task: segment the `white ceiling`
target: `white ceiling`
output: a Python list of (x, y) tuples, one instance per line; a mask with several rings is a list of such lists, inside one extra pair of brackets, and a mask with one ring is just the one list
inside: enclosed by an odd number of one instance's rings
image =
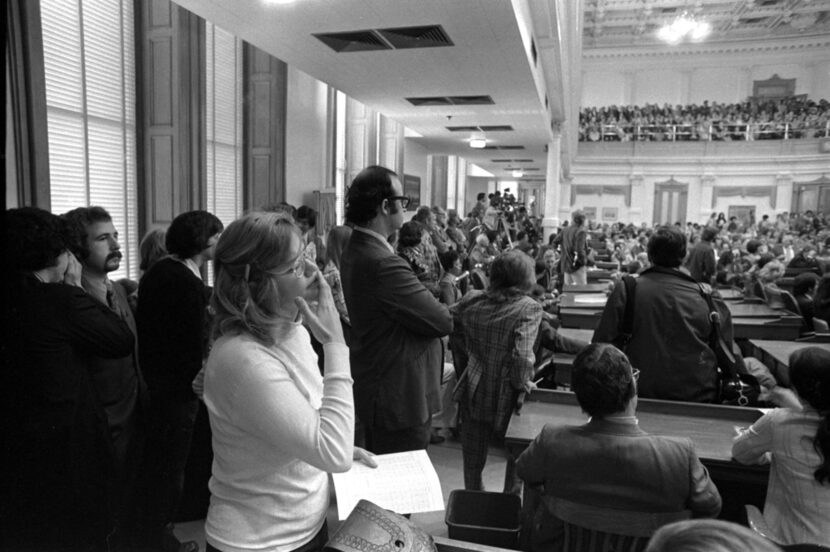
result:
[[(175, 0), (178, 4), (304, 72), (336, 88), (398, 122), (421, 137), (411, 138), (426, 147), (429, 153), (459, 155), (500, 177), (511, 178), (506, 165), (530, 169), (525, 175), (543, 179), (546, 171), (546, 146), (551, 140), (550, 119), (568, 119), (568, 104), (578, 105), (579, 98), (560, 98), (572, 94), (567, 83), (568, 61), (558, 57), (569, 52), (620, 45), (654, 48), (653, 32), (656, 26), (686, 8), (705, 18), (711, 17), (715, 30), (711, 40), (754, 39), (830, 32), (830, 0), (305, 0), (283, 5), (265, 0)], [(397, 50), (336, 52), (316, 38), (313, 34), (440, 24), (453, 46)], [(509, 151), (469, 149), (470, 132), (450, 132), (446, 126), (511, 125), (515, 131), (486, 133), (491, 145), (520, 145), (525, 149)], [(493, 105), (416, 107), (405, 100), (406, 96), (491, 95)], [(579, 33), (569, 39), (561, 13), (584, 6), (584, 39), (581, 44), (563, 44), (565, 40), (580, 43)], [(531, 58), (528, 36), (532, 33), (545, 76), (541, 77)], [(499, 163), (493, 159), (531, 159), (522, 163)], [(545, 94), (552, 105), (546, 110)]]

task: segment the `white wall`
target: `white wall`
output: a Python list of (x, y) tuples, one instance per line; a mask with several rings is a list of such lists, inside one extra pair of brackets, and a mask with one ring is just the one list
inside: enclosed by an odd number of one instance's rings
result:
[[(819, 153), (819, 140), (798, 140), (740, 143), (660, 143), (650, 144), (628, 143), (581, 143), (572, 168), (570, 182), (562, 187), (563, 196), (559, 215), (564, 221), (575, 208), (596, 207), (599, 220), (604, 207), (617, 207), (620, 221), (652, 224), (655, 183), (672, 180), (689, 185), (686, 222), (705, 222), (713, 211), (728, 213), (729, 206), (753, 206), (759, 219), (764, 214), (773, 215), (791, 210), (793, 182), (808, 182), (819, 178), (830, 170), (830, 155)], [(625, 206), (622, 193), (578, 193), (571, 205), (572, 185), (579, 191), (581, 186), (614, 186), (617, 190), (631, 186), (631, 206)], [(744, 195), (718, 196), (713, 206), (712, 200), (718, 188), (751, 190), (764, 187), (774, 187), (774, 208), (770, 196)]]
[(330, 178), (327, 171), (331, 164), (327, 157), (327, 85), (290, 66), (288, 73), (286, 136), (286, 201), (296, 207), (303, 205), (313, 205), (313, 191), (325, 188)]
[(697, 53), (679, 51), (675, 54), (627, 55), (587, 51), (583, 61), (582, 94), (581, 106), (640, 105), (647, 103), (699, 103), (705, 100), (732, 103), (744, 100), (753, 93), (753, 81), (767, 79), (776, 74), (782, 79), (796, 78), (796, 94), (805, 94), (814, 99), (830, 99), (830, 51), (825, 48), (774, 46), (752, 50), (735, 47), (733, 51), (704, 51)]
[(427, 149), (423, 146), (410, 139), (404, 139), (404, 158), (403, 173), (407, 175), (416, 176), (420, 178), (421, 182), (421, 198), (431, 198), (430, 181), (428, 167), (428, 156)]

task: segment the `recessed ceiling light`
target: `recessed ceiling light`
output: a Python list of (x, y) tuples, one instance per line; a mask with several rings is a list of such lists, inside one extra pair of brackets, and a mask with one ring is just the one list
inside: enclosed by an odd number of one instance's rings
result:
[(470, 147), (476, 149), (481, 149), (485, 148), (487, 143), (486, 139), (482, 138), (472, 138), (474, 139), (470, 139), (469, 144)]
[(521, 170), (517, 170), (512, 172), (512, 177), (516, 178), (520, 178), (523, 177), (523, 173)]
[(294, 3), (298, 0), (264, 0), (264, 3), (271, 5), (285, 5)]

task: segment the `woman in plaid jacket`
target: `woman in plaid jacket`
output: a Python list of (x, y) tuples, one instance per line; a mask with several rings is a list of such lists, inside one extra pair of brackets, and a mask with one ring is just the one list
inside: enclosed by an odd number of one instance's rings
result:
[[(455, 331), (463, 334), (469, 360), (454, 394), (454, 399), (460, 403), (461, 431), (465, 486), (469, 490), (483, 490), (482, 475), (491, 438), (503, 440), (509, 420), (520, 392), (531, 390), (534, 364), (534, 347), (542, 317), (542, 306), (528, 295), (534, 284), (534, 262), (529, 256), (518, 250), (511, 250), (497, 257), (491, 267), (489, 288), (482, 292), (471, 292), (451, 309), (454, 315)], [(506, 478), (506, 486), (512, 487), (509, 482), (512, 478)]]

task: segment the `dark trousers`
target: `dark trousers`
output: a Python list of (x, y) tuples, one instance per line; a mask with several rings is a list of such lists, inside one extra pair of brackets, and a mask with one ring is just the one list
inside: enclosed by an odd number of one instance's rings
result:
[(388, 430), (364, 424), (366, 449), (376, 454), (384, 454), (426, 449), (429, 443), (431, 431), (431, 418), (423, 424), (416, 426), (393, 430)]
[[(463, 470), (465, 489), (470, 490), (484, 490), (482, 474), (486, 463), (490, 444), (503, 445), (504, 436), (496, 434), (492, 423), (472, 420), (469, 415), (465, 416), (462, 411), (461, 416), (460, 433), (462, 449)], [(521, 488), (521, 483), (516, 474), (515, 461), (509, 453), (505, 452), (507, 462), (503, 492), (517, 494)]]
[(165, 526), (172, 521), (179, 504), (183, 489), (185, 468), (190, 450), (194, 424), (199, 408), (199, 402), (197, 398), (182, 401), (165, 397), (153, 397), (148, 423), (148, 433), (142, 487), (146, 493), (143, 500), (142, 531), (146, 537), (148, 544), (157, 545), (163, 541)]
[[(324, 522), (323, 526), (311, 541), (293, 550), (292, 552), (317, 552), (322, 551), (328, 541), (328, 533), (327, 522)], [(223, 551), (213, 546), (209, 543), (206, 543), (206, 552), (223, 552)]]

